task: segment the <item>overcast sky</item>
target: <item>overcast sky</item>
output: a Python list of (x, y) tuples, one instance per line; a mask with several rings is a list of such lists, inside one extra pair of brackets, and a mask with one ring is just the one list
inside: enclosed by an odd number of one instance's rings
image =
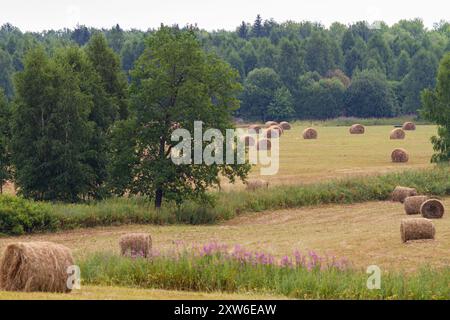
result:
[(233, 30), (244, 20), (248, 22), (253, 22), (257, 13), (261, 14), (264, 19), (273, 18), (279, 22), (287, 20), (301, 21), (306, 20), (320, 22), (328, 26), (336, 20), (345, 24), (361, 20), (373, 21), (382, 20), (390, 25), (402, 19), (422, 18), (426, 26), (431, 28), (435, 22), (442, 20), (450, 20), (450, 0), (370, 0), (366, 1), (360, 0), (256, 0), (162, 0), (158, 1), (132, 0), (43, 0), (39, 1), (13, 0), (7, 2), (2, 0), (0, 7), (0, 25), (9, 22), (25, 31), (39, 31), (47, 29), (60, 29), (66, 27), (73, 28), (77, 23), (95, 27), (110, 27), (118, 22), (124, 29), (135, 28), (145, 30), (149, 28), (158, 27), (161, 23), (168, 24), (177, 23), (181, 25), (197, 23), (199, 27), (209, 30), (220, 29)]

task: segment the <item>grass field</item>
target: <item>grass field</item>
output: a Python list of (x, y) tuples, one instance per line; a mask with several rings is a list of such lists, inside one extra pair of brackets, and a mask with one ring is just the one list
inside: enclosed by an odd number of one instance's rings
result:
[[(437, 233), (435, 241), (421, 241), (403, 244), (400, 239), (400, 222), (405, 216), (402, 204), (389, 202), (368, 202), (348, 205), (323, 205), (296, 209), (269, 211), (245, 214), (220, 224), (199, 226), (181, 225), (162, 226), (148, 225), (136, 225), (82, 229), (56, 233), (0, 238), (0, 253), (10, 242), (25, 241), (51, 241), (63, 244), (74, 250), (75, 259), (83, 259), (96, 252), (109, 251), (118, 253), (118, 240), (121, 235), (130, 232), (148, 232), (152, 235), (154, 248), (158, 250), (169, 250), (177, 244), (200, 245), (214, 241), (230, 245), (238, 244), (252, 250), (261, 250), (277, 257), (292, 254), (295, 249), (303, 251), (314, 250), (323, 255), (334, 255), (347, 258), (357, 270), (363, 270), (370, 265), (379, 265), (384, 272), (403, 271), (413, 274), (424, 266), (439, 267), (450, 267), (450, 221), (448, 214), (441, 220), (435, 221)], [(365, 135), (349, 135), (347, 127), (318, 126), (319, 140), (305, 141), (301, 137), (304, 126), (297, 125), (281, 137), (281, 159), (279, 175), (266, 177), (274, 187), (281, 184), (305, 184), (337, 178), (376, 174), (407, 169), (414, 169), (431, 167), (430, 160), (433, 151), (429, 140), (436, 130), (435, 126), (419, 126), (415, 132), (408, 132), (405, 140), (391, 141), (388, 136), (393, 126), (369, 126)], [(111, 288), (86, 286), (81, 291), (68, 295), (0, 293), (0, 299), (232, 299), (275, 298), (263, 295), (227, 295), (220, 293), (208, 294), (122, 288)], [(406, 148), (411, 156), (408, 164), (393, 164), (390, 159), (391, 150), (398, 147)], [(444, 198), (445, 206), (450, 208), (450, 198)], [(240, 189), (244, 186), (225, 186), (230, 189)], [(257, 176), (258, 168), (254, 168), (251, 176)]]
[[(318, 140), (303, 140), (302, 133), (306, 127), (304, 123), (294, 124), (292, 131), (286, 131), (280, 139), (280, 172), (275, 176), (263, 177), (273, 184), (297, 184), (310, 183), (329, 179), (359, 175), (377, 174), (410, 168), (425, 168), (431, 166), (430, 161), (433, 151), (430, 139), (436, 132), (436, 126), (423, 125), (417, 126), (417, 131), (408, 131), (405, 140), (390, 140), (389, 135), (394, 126), (367, 126), (365, 135), (349, 135), (349, 127), (341, 126), (316, 126), (319, 134)], [(400, 147), (406, 149), (410, 156), (410, 161), (406, 164), (395, 164), (391, 162), (391, 153), (394, 149)], [(255, 167), (250, 175), (254, 177), (259, 175), (259, 168)], [(227, 185), (224, 189), (237, 187)]]
[[(75, 230), (61, 233), (5, 238), (0, 238), (0, 252), (8, 243), (18, 241), (51, 241), (63, 244), (74, 250), (75, 257), (80, 258), (98, 251), (112, 251), (118, 253), (118, 238), (128, 232), (149, 232), (153, 237), (154, 248), (161, 250), (169, 250), (177, 243), (202, 245), (214, 241), (231, 245), (239, 244), (249, 249), (261, 250), (279, 257), (292, 253), (296, 249), (303, 251), (314, 250), (321, 254), (331, 254), (349, 259), (355, 267), (364, 268), (372, 264), (378, 265), (385, 270), (397, 270), (414, 271), (426, 264), (437, 266), (450, 265), (450, 218), (435, 221), (437, 232), (437, 240), (403, 244), (400, 239), (400, 221), (406, 216), (400, 203), (385, 202), (371, 202), (351, 205), (335, 205), (249, 214), (242, 216), (221, 224), (208, 226), (188, 226), (184, 225), (166, 226), (142, 226), (138, 225)], [(445, 201), (446, 206), (450, 207), (450, 198)]]

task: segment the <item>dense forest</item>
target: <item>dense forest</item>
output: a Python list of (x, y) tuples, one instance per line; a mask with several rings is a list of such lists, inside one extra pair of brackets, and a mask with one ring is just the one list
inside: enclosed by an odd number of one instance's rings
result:
[[(368, 117), (388, 117), (406, 114), (416, 114), (421, 105), (420, 94), (423, 89), (434, 87), (439, 61), (450, 48), (450, 22), (441, 21), (430, 30), (425, 28), (421, 20), (403, 20), (391, 26), (381, 23), (370, 25), (364, 21), (349, 25), (334, 23), (328, 29), (319, 23), (290, 21), (282, 23), (271, 20), (264, 20), (258, 15), (253, 23), (244, 22), (233, 31), (218, 31), (208, 32), (191, 26), (204, 49), (217, 54), (238, 71), (243, 90), (240, 94), (241, 106), (234, 114), (238, 117), (250, 120), (326, 119), (341, 116)], [(124, 30), (118, 25), (110, 29), (99, 30), (78, 25), (74, 30), (67, 29), (37, 33), (24, 32), (7, 23), (0, 28), (0, 85), (10, 101), (14, 96), (13, 74), (24, 69), (24, 58), (30, 49), (41, 45), (49, 56), (57, 55), (61, 48), (85, 47), (93, 36), (100, 32), (104, 34), (110, 47), (118, 56), (126, 79), (131, 80), (131, 71), (144, 50), (146, 37), (156, 31)]]

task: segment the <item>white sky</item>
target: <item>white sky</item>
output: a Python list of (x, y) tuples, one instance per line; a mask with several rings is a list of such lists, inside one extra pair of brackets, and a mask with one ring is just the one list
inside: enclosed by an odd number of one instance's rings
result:
[(334, 0), (205, 0), (161, 0), (157, 1), (133, 0), (34, 0), (0, 0), (0, 25), (9, 22), (25, 31), (39, 31), (47, 29), (60, 29), (66, 27), (72, 28), (78, 23), (96, 27), (110, 27), (118, 22), (123, 29), (136, 28), (144, 30), (158, 26), (162, 23), (167, 24), (177, 23), (182, 26), (188, 23), (197, 23), (199, 27), (209, 30), (219, 29), (234, 30), (242, 21), (253, 22), (256, 14), (260, 13), (264, 19), (273, 18), (278, 22), (289, 20), (300, 21), (305, 20), (321, 22), (327, 26), (336, 20), (345, 24), (361, 20), (373, 21), (382, 20), (390, 25), (402, 19), (422, 18), (426, 26), (431, 28), (435, 22), (442, 20), (450, 20), (450, 0)]

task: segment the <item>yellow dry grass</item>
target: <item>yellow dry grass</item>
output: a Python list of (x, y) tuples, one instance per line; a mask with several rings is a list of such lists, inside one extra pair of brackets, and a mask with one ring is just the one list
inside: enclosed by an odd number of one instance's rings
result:
[[(316, 126), (319, 136), (318, 140), (303, 140), (302, 133), (306, 126), (296, 123), (291, 130), (286, 132), (280, 139), (280, 170), (276, 176), (263, 177), (270, 181), (271, 185), (284, 184), (297, 184), (310, 183), (329, 179), (360, 175), (376, 174), (414, 168), (425, 168), (431, 166), (430, 161), (433, 151), (430, 139), (436, 132), (436, 126), (417, 126), (417, 131), (407, 131), (405, 140), (390, 140), (390, 133), (394, 127), (390, 126), (367, 126), (365, 135), (351, 135), (348, 127), (324, 127)], [(405, 148), (411, 157), (408, 163), (392, 163), (391, 156), (392, 151), (397, 148)], [(251, 174), (251, 178), (257, 178), (260, 172), (259, 167), (254, 167)], [(224, 185), (224, 190), (236, 189), (236, 186)]]
[[(232, 245), (239, 244), (251, 249), (260, 250), (271, 253), (279, 257), (286, 254), (291, 254), (295, 249), (304, 250), (314, 250), (322, 254), (329, 254), (347, 258), (357, 267), (363, 268), (373, 264), (378, 265), (385, 270), (397, 270), (414, 271), (427, 264), (434, 266), (450, 266), (450, 216), (434, 221), (436, 228), (436, 240), (403, 244), (400, 235), (400, 221), (407, 217), (402, 204), (390, 202), (370, 202), (361, 204), (345, 205), (332, 205), (292, 210), (283, 210), (245, 215), (219, 225), (207, 226), (187, 226), (183, 225), (167, 226), (130, 226), (75, 230), (69, 232), (0, 239), (0, 248), (2, 252), (8, 243), (19, 241), (51, 241), (65, 245), (74, 250), (75, 259), (87, 254), (105, 250), (119, 252), (118, 239), (124, 234), (131, 232), (149, 232), (153, 239), (153, 247), (161, 250), (173, 248), (174, 244), (180, 241), (188, 245), (193, 243), (203, 244), (215, 241)], [(450, 197), (444, 201), (445, 206), (450, 208)]]
[(283, 297), (250, 293), (246, 294), (205, 293), (197, 292), (186, 292), (158, 290), (150, 290), (119, 287), (104, 287), (82, 286), (81, 290), (76, 290), (69, 294), (33, 293), (9, 292), (0, 292), (0, 300), (270, 300), (274, 299), (276, 300), (287, 299)]

